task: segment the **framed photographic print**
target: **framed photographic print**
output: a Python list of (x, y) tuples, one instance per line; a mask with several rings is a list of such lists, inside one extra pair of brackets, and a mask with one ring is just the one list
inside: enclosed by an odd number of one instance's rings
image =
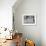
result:
[(35, 25), (36, 23), (36, 14), (24, 14), (22, 17), (22, 24), (25, 25)]

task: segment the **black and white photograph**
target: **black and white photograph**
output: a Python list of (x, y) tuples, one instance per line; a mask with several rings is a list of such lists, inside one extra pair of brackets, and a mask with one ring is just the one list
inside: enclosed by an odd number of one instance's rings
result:
[(0, 0), (0, 46), (46, 46), (46, 0)]
[(36, 15), (24, 15), (22, 21), (23, 21), (23, 25), (35, 25), (36, 23)]

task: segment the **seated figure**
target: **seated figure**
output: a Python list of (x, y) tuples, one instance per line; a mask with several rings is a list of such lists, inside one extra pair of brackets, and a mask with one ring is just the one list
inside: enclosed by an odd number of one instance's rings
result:
[(17, 33), (16, 32), (15, 37), (16, 46), (22, 46), (22, 34), (21, 33)]

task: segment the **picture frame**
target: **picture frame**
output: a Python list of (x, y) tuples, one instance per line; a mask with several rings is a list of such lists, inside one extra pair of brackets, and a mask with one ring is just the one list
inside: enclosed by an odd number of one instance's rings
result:
[(24, 14), (22, 17), (22, 25), (36, 25), (36, 14)]

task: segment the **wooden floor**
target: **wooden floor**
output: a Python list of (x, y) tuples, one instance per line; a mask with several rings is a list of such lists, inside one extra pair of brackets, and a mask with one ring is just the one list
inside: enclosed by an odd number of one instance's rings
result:
[(5, 40), (7, 41), (0, 45), (1, 46), (16, 46), (15, 41), (15, 39), (11, 40)]

